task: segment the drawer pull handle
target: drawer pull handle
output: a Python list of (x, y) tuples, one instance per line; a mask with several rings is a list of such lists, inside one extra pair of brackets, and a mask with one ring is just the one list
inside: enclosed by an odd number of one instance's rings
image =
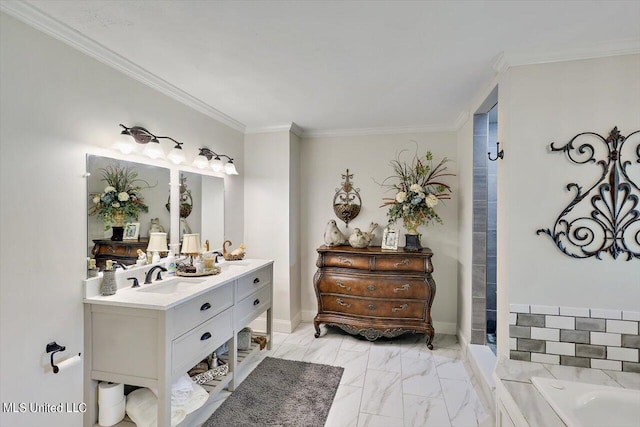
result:
[(394, 264), (394, 267), (397, 268), (404, 265), (408, 265), (409, 263), (409, 259), (405, 258), (400, 262)]
[(336, 281), (337, 286), (341, 288), (343, 288), (347, 291), (350, 291), (352, 287), (344, 285), (341, 281)]
[(257, 300), (254, 300), (253, 305), (255, 306), (259, 304), (260, 304), (260, 300), (259, 299), (255, 299)]
[(399, 307), (394, 307), (392, 308), (392, 312), (402, 311), (407, 309), (408, 307), (408, 305), (407, 304), (403, 304)]
[(348, 308), (352, 307), (351, 306), (351, 304), (347, 303), (345, 303), (342, 299), (338, 298), (337, 297), (336, 301), (339, 305), (344, 306)]
[(396, 288), (394, 288), (394, 293), (397, 293), (401, 291), (406, 291), (410, 289), (410, 285), (408, 284), (404, 284), (403, 286)]
[(376, 309), (376, 306), (372, 304), (371, 304), (367, 306), (368, 309), (372, 311)]
[(211, 333), (207, 332), (203, 334), (200, 339), (203, 341), (210, 339), (212, 337)]
[(260, 283), (260, 279), (259, 278), (255, 278), (253, 281), (254, 284), (256, 284)]
[(346, 264), (350, 266), (352, 265), (352, 261), (348, 258), (341, 256), (339, 256), (338, 259), (339, 262), (342, 263)]
[(367, 286), (367, 288), (369, 291), (373, 291), (372, 292), (376, 290), (376, 286), (372, 284), (371, 284)]
[(201, 311), (205, 311), (211, 308), (211, 304), (207, 302), (208, 303), (203, 304), (200, 309)]

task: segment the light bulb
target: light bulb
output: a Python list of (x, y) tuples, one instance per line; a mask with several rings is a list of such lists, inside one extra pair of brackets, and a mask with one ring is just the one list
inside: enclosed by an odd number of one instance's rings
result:
[(201, 169), (205, 169), (209, 164), (209, 162), (206, 156), (202, 155), (198, 155), (195, 159), (193, 163), (197, 168)]
[(212, 167), (213, 171), (218, 172), (222, 171), (224, 168), (224, 166), (222, 161), (217, 155), (211, 162), (211, 169)]
[(130, 135), (126, 133), (120, 133), (115, 139), (114, 144), (115, 148), (119, 150), (122, 154), (129, 154), (136, 150), (136, 143)]
[(224, 167), (225, 172), (229, 175), (238, 175), (238, 173), (233, 162), (231, 160), (225, 164)]
[(143, 153), (152, 159), (156, 159), (164, 157), (164, 152), (161, 147), (159, 143), (149, 142), (145, 148)]
[(181, 148), (177, 147), (176, 147), (171, 150), (167, 156), (168, 159), (175, 164), (179, 164), (185, 161), (186, 159), (184, 154)]

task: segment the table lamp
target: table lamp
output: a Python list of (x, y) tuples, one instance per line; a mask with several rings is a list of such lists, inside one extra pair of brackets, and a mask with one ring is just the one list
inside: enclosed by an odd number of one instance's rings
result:
[(187, 272), (195, 272), (195, 267), (193, 267), (193, 257), (197, 256), (201, 252), (200, 235), (196, 233), (197, 234), (184, 234), (182, 244), (181, 253), (190, 256), (190, 265)]
[(152, 263), (158, 263), (160, 260), (160, 252), (167, 252), (168, 248), (167, 241), (167, 233), (150, 233), (149, 243), (148, 244), (147, 251), (153, 252)]

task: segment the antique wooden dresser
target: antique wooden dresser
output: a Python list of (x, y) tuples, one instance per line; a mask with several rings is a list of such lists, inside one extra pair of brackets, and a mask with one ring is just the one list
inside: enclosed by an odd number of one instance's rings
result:
[(377, 246), (359, 249), (348, 246), (327, 247), (323, 246), (318, 249), (317, 271), (314, 277), (314, 284), (318, 306), (318, 313), (314, 320), (316, 338), (320, 336), (320, 323), (336, 326), (351, 334), (360, 334), (370, 340), (374, 340), (380, 337), (395, 337), (407, 332), (426, 333), (426, 345), (431, 350), (434, 333), (430, 311), (436, 291), (436, 286), (431, 274), (433, 270), (431, 259), (433, 252), (426, 248), (419, 251), (411, 252), (400, 249), (396, 251), (386, 251)]
[(125, 265), (130, 265), (135, 264), (138, 257), (137, 250), (140, 249), (145, 252), (146, 252), (148, 244), (148, 239), (141, 239), (137, 240), (132, 240), (114, 241), (107, 239), (99, 239), (93, 240), (94, 244), (92, 252), (96, 260), (97, 267), (103, 270), (107, 259), (119, 262)]

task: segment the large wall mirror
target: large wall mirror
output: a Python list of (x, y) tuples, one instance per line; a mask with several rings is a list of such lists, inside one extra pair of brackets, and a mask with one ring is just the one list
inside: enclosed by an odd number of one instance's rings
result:
[(211, 250), (221, 249), (224, 238), (224, 178), (183, 171), (180, 171), (180, 237), (185, 233), (200, 233), (201, 242), (209, 241)]

